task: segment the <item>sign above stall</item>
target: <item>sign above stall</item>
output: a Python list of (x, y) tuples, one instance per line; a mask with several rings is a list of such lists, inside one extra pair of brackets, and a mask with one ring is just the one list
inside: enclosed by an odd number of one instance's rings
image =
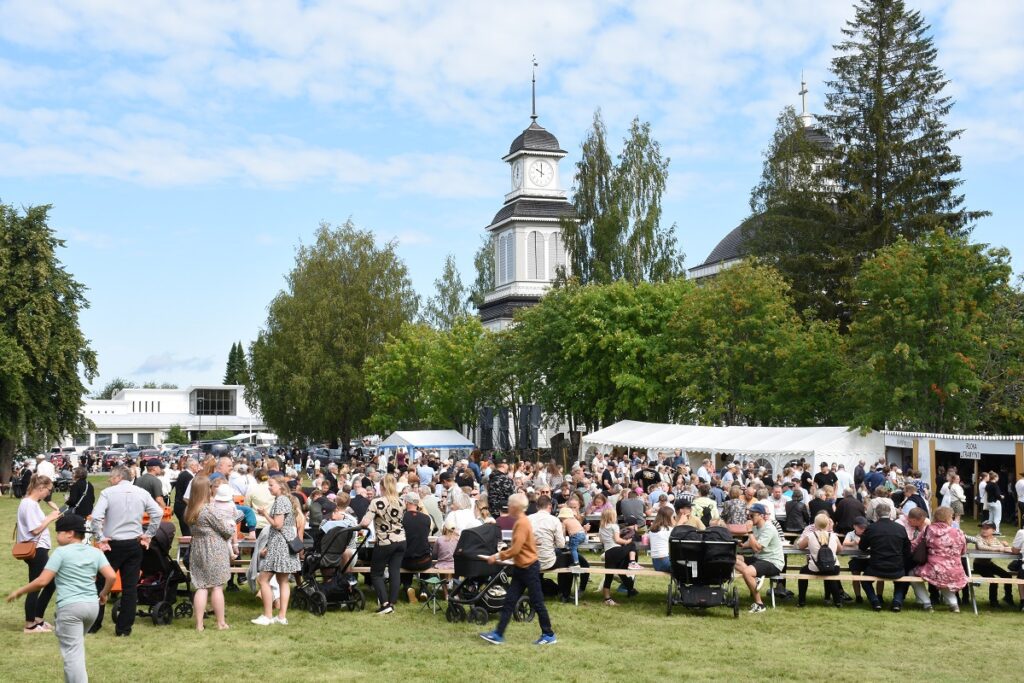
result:
[(976, 442), (966, 441), (963, 444), (960, 454), (960, 459), (965, 460), (981, 460), (981, 451)]

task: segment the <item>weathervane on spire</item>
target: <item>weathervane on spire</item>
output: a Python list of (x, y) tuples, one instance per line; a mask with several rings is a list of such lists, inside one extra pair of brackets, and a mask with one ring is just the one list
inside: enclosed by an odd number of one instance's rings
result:
[(538, 64), (534, 54), (532, 57), (532, 64), (533, 68), (532, 73), (532, 110), (531, 119), (535, 122), (537, 118), (536, 107), (536, 82), (535, 71)]

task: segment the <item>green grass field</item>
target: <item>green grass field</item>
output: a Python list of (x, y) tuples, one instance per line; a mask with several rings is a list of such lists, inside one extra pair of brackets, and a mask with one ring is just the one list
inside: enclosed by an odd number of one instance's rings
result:
[[(723, 607), (699, 616), (677, 609), (671, 618), (665, 615), (666, 580), (645, 578), (638, 583), (641, 595), (616, 607), (603, 607), (597, 593), (590, 589), (579, 607), (548, 603), (559, 644), (541, 649), (530, 645), (539, 632), (536, 622), (509, 626), (506, 646), (494, 647), (476, 637), (482, 626), (446, 623), (442, 612), (435, 615), (404, 603), (390, 616), (332, 611), (323, 617), (292, 611), (286, 627), (256, 627), (247, 622), (260, 612), (255, 597), (247, 592), (228, 593), (228, 631), (196, 633), (190, 620), (176, 620), (171, 626), (155, 627), (148, 619), (138, 618), (131, 638), (115, 640), (109, 614), (102, 632), (87, 638), (88, 668), (93, 681), (104, 681), (357, 680), (521, 681), (526, 680), (590, 681), (600, 680), (665, 681), (683, 678), (721, 680), (787, 680), (1002, 681), (1018, 680), (1024, 645), (1020, 636), (1024, 615), (1015, 610), (990, 611), (986, 599), (977, 618), (967, 609), (958, 616), (937, 608), (934, 614), (919, 613), (911, 597), (903, 614), (875, 613), (861, 606), (836, 609), (822, 605), (820, 588), (812, 584), (808, 607), (800, 609), (789, 603), (759, 615), (744, 614), (750, 599), (741, 589), (743, 612), (737, 620)], [(63, 667), (53, 635), (22, 635), (23, 602), (0, 605), (0, 681), (59, 681)], [(4, 594), (27, 581), (25, 565), (11, 557), (9, 532), (0, 551), (0, 587)], [(0, 529), (13, 528), (17, 500), (0, 498)], [(52, 601), (46, 619), (52, 620)]]

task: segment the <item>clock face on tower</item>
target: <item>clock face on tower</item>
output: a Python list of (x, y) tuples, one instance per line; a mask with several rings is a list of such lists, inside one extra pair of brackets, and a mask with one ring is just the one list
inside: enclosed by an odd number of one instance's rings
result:
[(532, 163), (530, 168), (529, 175), (531, 182), (540, 187), (547, 186), (552, 180), (554, 176), (554, 171), (552, 165), (543, 160), (539, 160)]
[(522, 162), (517, 162), (512, 165), (512, 181), (513, 189), (517, 189), (521, 187), (522, 181)]

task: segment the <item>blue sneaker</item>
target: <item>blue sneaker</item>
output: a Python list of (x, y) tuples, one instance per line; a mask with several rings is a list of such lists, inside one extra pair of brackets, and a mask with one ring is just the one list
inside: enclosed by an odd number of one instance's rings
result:
[(491, 632), (480, 633), (479, 636), (486, 641), (492, 644), (499, 645), (504, 643), (504, 639), (502, 635), (499, 634), (495, 631), (489, 631)]
[(534, 641), (534, 645), (549, 645), (557, 643), (557, 637), (553, 634), (547, 635), (543, 633), (540, 638)]

